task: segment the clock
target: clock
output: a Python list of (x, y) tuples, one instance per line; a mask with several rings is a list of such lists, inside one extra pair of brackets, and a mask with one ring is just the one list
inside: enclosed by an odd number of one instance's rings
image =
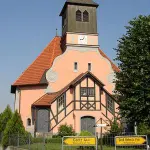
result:
[(78, 44), (87, 44), (87, 35), (79, 35), (78, 38)]

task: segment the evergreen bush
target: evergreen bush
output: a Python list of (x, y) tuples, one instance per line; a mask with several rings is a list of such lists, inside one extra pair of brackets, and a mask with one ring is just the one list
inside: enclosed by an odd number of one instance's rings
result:
[(12, 117), (12, 112), (10, 106), (8, 105), (3, 112), (3, 113), (0, 114), (0, 133), (2, 133), (5, 129), (8, 122)]
[(4, 131), (3, 137), (2, 139), (2, 143), (3, 147), (6, 147), (10, 144), (14, 144), (12, 143), (8, 143), (12, 141), (11, 140), (12, 138), (14, 142), (14, 140), (16, 141), (17, 139), (16, 138), (18, 134), (25, 137), (25, 139), (28, 133), (25, 131), (24, 125), (23, 127), (23, 122), (22, 122), (20, 114), (16, 111), (15, 112), (12, 117), (8, 122)]

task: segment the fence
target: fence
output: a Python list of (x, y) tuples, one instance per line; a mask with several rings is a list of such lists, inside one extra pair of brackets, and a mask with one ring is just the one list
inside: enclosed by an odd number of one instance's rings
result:
[[(35, 138), (34, 138), (30, 135), (25, 135), (27, 136), (21, 135), (18, 133), (19, 134), (9, 135), (8, 140), (8, 145), (28, 150), (61, 150), (62, 146), (62, 138), (56, 138), (56, 136), (52, 137), (47, 136), (49, 135), (43, 134), (41, 135)], [(101, 148), (104, 150), (114, 150), (115, 148), (115, 136), (131, 136), (134, 134), (132, 133), (122, 133), (118, 134), (112, 133), (114, 134), (103, 134), (102, 137), (104, 138), (100, 139), (99, 137), (98, 142), (98, 150), (101, 150)], [(138, 146), (134, 147), (118, 147), (117, 150), (146, 150), (146, 147), (144, 146)], [(86, 149), (83, 147), (67, 147), (63, 150), (94, 150), (94, 148), (93, 147), (89, 147)], [(2, 139), (2, 134), (0, 134), (0, 139)], [(101, 142), (103, 146), (103, 147), (100, 146)]]

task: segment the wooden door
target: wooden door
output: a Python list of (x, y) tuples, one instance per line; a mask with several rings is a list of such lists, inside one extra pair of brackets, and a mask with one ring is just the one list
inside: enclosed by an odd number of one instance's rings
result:
[(94, 136), (95, 134), (95, 127), (94, 129), (95, 122), (95, 118), (90, 116), (85, 116), (81, 118), (81, 131), (87, 131), (93, 134)]
[(38, 132), (49, 132), (49, 127), (50, 129), (49, 124), (50, 119), (49, 114), (49, 110), (47, 109), (41, 108), (43, 109), (38, 109), (37, 111), (37, 115), (36, 130)]

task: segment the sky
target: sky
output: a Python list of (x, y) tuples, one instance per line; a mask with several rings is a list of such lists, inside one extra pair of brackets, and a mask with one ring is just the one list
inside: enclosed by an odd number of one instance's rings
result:
[[(58, 28), (58, 34), (61, 35), (61, 17), (58, 16), (64, 4), (65, 0), (0, 0), (0, 96), (0, 112), (3, 111), (8, 103), (14, 109), (14, 95), (10, 93), (10, 89), (11, 85), (20, 75), (35, 59), (45, 47), (54, 37), (56, 34), (56, 28)], [(99, 7), (97, 11), (98, 17), (98, 22), (99, 44), (101, 49), (106, 53), (108, 57), (112, 60), (116, 57), (116, 52), (112, 49), (117, 47), (117, 41), (126, 31), (124, 26), (127, 26), (129, 21), (130, 20), (139, 15), (150, 15), (150, 0), (95, 0), (95, 2), (99, 3)]]

